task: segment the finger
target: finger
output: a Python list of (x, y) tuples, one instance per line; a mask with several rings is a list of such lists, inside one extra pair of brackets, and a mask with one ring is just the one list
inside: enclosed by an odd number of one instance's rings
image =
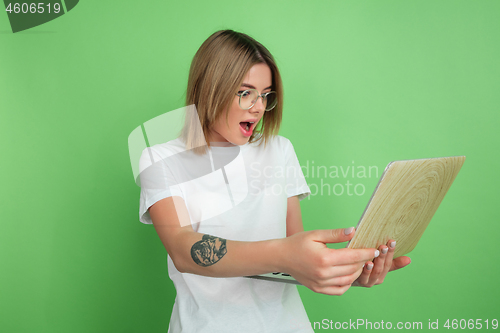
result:
[(385, 262), (388, 252), (388, 246), (384, 245), (379, 246), (380, 254), (374, 261), (374, 266), (370, 275), (369, 281), (368, 284), (371, 285), (377, 284), (378, 280), (385, 277), (386, 272), (384, 273)]
[(328, 295), (332, 295), (339, 296), (344, 294), (351, 286), (352, 285), (347, 285), (343, 286), (332, 286), (324, 287), (312, 288), (310, 289), (316, 292)]
[(354, 236), (355, 230), (354, 226), (349, 228), (341, 229), (333, 229), (317, 230), (309, 231), (310, 235), (313, 240), (324, 243), (339, 243), (348, 241)]
[(357, 280), (358, 284), (362, 286), (366, 286), (368, 284), (371, 273), (374, 266), (374, 263), (370, 261), (368, 262), (366, 262), (360, 275)]
[(360, 267), (357, 271), (351, 274), (342, 276), (339, 276), (325, 280), (324, 280), (317, 282), (317, 285), (321, 287), (336, 286), (343, 286), (350, 285), (357, 279), (360, 274), (362, 270)]
[(411, 259), (409, 257), (405, 256), (401, 256), (396, 258), (392, 261), (392, 264), (390, 270), (391, 271), (399, 269), (404, 267), (411, 263)]
[(391, 239), (387, 243), (387, 245), (382, 252), (387, 251), (387, 253), (385, 257), (384, 265), (381, 272), (378, 277), (377, 281), (373, 282), (376, 284), (380, 284), (383, 283), (388, 272), (389, 272), (392, 265), (393, 257), (395, 249), (396, 243), (397, 242)]
[(363, 249), (355, 249), (343, 248), (341, 249), (330, 249), (330, 256), (332, 265), (343, 265), (363, 262), (370, 261), (374, 258), (378, 257), (381, 252), (373, 248)]
[(362, 267), (362, 263), (355, 263), (351, 264), (330, 266), (332, 267), (328, 269), (325, 269), (325, 275), (329, 278), (348, 275), (353, 274), (359, 271)]
[(312, 281), (321, 285), (342, 285), (346, 284), (334, 280), (334, 279), (352, 275), (356, 277), (352, 280), (355, 280), (360, 273), (363, 266), (359, 263), (355, 263), (355, 264), (335, 266), (324, 268), (319, 271), (317, 271), (312, 275), (307, 277)]
[[(384, 271), (385, 272), (384, 276), (385, 278), (385, 274), (390, 271), (392, 265), (394, 253), (395, 251), (396, 241), (391, 239), (387, 243), (388, 251), (385, 262)], [(383, 280), (379, 282), (383, 282)]]

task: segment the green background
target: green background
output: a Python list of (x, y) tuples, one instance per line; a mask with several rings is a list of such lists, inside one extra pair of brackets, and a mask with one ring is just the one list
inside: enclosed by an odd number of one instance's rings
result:
[[(69, 13), (38, 27), (12, 34), (6, 13), (0, 15), (0, 137), (1, 141), (0, 332), (166, 332), (176, 290), (167, 276), (166, 253), (153, 228), (138, 222), (139, 189), (134, 183), (126, 139), (132, 130), (153, 117), (183, 106), (190, 62), (200, 44), (215, 30), (229, 28), (249, 34), (270, 48), (281, 70), (285, 89), (284, 119), (280, 133), (291, 140), (302, 165), (378, 167), (379, 175), (391, 160), (458, 155), (468, 156), (464, 166), (411, 257), (413, 261), (406, 269), (391, 273), (383, 284), (369, 289), (352, 287), (343, 297), (321, 295), (299, 286), (310, 321), (364, 319), (374, 322), (420, 321), (427, 327), (429, 319), (443, 325), (446, 319), (500, 319), (498, 241), (500, 234), (498, 207), (500, 62), (500, 1), (387, 1), (197, 1), (82, 1)], [(306, 230), (354, 226), (357, 222), (379, 178), (371, 177), (324, 178), (322, 182), (362, 184), (366, 190), (363, 195), (316, 195), (301, 203)], [(307, 176), (309, 184), (320, 184), (322, 178)]]

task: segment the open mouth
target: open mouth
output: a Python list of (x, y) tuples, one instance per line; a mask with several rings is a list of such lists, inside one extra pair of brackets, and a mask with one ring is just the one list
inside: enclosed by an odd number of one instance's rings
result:
[(239, 122), (240, 128), (245, 136), (251, 136), (254, 128), (255, 126), (255, 122)]
[(255, 123), (253, 122), (240, 122), (240, 126), (247, 131), (249, 131), (251, 126)]

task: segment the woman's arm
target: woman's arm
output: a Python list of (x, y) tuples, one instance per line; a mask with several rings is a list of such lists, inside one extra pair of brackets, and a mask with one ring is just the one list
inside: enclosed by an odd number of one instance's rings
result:
[[(279, 270), (279, 250), (277, 240), (253, 242), (230, 241), (222, 238), (196, 232), (192, 229), (187, 209), (182, 198), (178, 197), (171, 197), (158, 201), (148, 209), (155, 228), (160, 238), (176, 267), (181, 272), (216, 277), (231, 277), (262, 274)], [(270, 257), (269, 253), (276, 254)]]
[(358, 276), (363, 264), (377, 255), (378, 251), (374, 249), (348, 249), (334, 250), (326, 247), (325, 243), (343, 242), (348, 241), (354, 235), (353, 228), (330, 230), (317, 230), (305, 232), (297, 232), (287, 238), (253, 242), (232, 241), (209, 235), (198, 233), (192, 229), (183, 199), (179, 197), (168, 197), (157, 202), (148, 209), (156, 230), (160, 238), (176, 267), (180, 272), (215, 277), (230, 277), (255, 275), (279, 271), (289, 273), (301, 283), (315, 292), (333, 295), (339, 295), (344, 293)]
[(299, 201), (298, 196), (294, 196), (287, 199), (287, 204), (286, 227), (286, 237), (290, 236), (296, 233), (304, 231)]

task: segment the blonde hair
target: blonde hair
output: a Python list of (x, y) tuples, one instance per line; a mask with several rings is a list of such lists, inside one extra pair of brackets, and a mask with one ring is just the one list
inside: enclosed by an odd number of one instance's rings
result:
[(206, 152), (205, 142), (210, 146), (208, 137), (211, 125), (225, 114), (227, 121), (229, 108), (247, 73), (254, 64), (265, 63), (271, 69), (272, 77), (272, 90), (277, 93), (277, 104), (275, 108), (264, 114), (260, 124), (249, 139), (250, 143), (257, 142), (266, 144), (269, 138), (278, 133), (282, 118), (283, 92), (281, 77), (273, 56), (264, 46), (248, 35), (230, 30), (221, 30), (212, 34), (199, 48), (192, 61), (189, 74), (186, 101), (186, 105), (195, 105), (203, 132), (193, 130), (199, 120), (187, 115), (181, 135), (188, 149), (199, 147), (198, 152)]

